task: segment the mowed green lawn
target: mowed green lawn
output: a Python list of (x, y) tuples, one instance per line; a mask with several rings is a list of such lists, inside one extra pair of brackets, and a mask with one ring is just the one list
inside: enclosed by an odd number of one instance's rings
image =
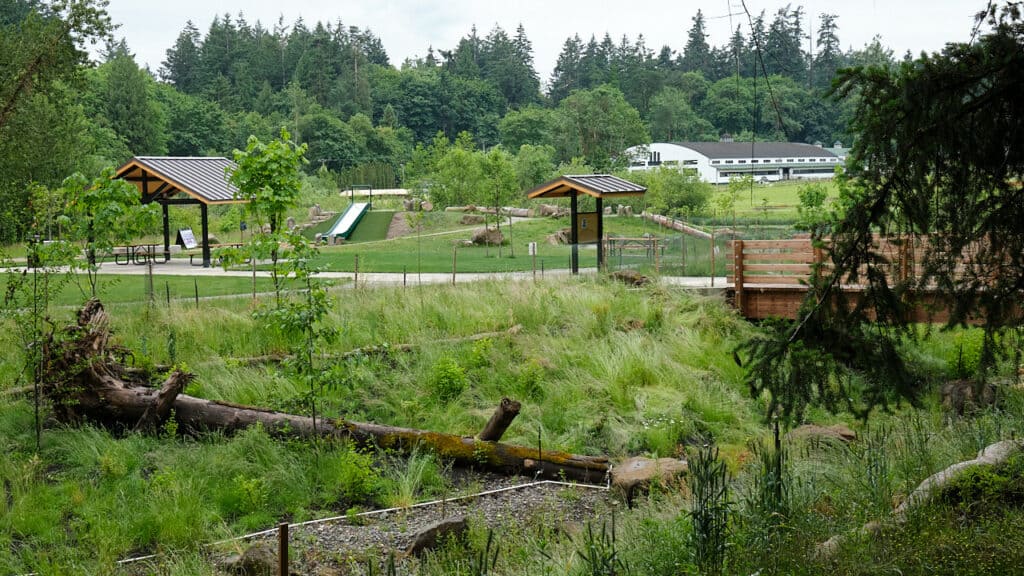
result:
[[(506, 224), (501, 227), (507, 242), (503, 247), (461, 246), (462, 242), (472, 236), (473, 230), (482, 226), (463, 226), (454, 230), (421, 233), (385, 241), (347, 244), (323, 247), (317, 264), (329, 271), (354, 271), (357, 255), (361, 272), (415, 273), (420, 272), (451, 272), (454, 263), (459, 273), (528, 271), (533, 269), (534, 259), (528, 255), (528, 243), (537, 242), (536, 266), (548, 269), (570, 267), (571, 247), (564, 245), (554, 245), (547, 242), (547, 236), (569, 226), (569, 219), (536, 219), (514, 223), (510, 231)], [(666, 233), (655, 225), (637, 218), (622, 218), (610, 216), (605, 218), (605, 229), (607, 233), (620, 236), (640, 236), (645, 233), (660, 235)], [(596, 250), (592, 247), (583, 247), (580, 251), (580, 267), (596, 267)]]
[[(838, 195), (838, 190), (833, 180), (819, 180), (817, 181), (791, 181), (762, 184), (755, 183), (752, 188), (746, 188), (737, 195), (735, 209), (737, 218), (762, 218), (767, 217), (773, 220), (794, 220), (798, 217), (799, 195), (799, 190), (808, 184), (819, 183), (828, 189), (829, 202)], [(717, 186), (708, 207), (716, 209), (715, 197), (729, 194), (727, 186)]]

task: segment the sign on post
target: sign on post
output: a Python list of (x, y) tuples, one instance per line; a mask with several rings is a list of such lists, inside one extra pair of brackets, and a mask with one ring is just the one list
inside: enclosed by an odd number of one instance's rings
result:
[(181, 245), (186, 249), (193, 249), (199, 247), (193, 232), (190, 228), (178, 229), (178, 235), (176, 243)]
[(601, 215), (596, 212), (579, 212), (577, 220), (577, 242), (580, 244), (596, 243), (598, 241), (597, 222)]

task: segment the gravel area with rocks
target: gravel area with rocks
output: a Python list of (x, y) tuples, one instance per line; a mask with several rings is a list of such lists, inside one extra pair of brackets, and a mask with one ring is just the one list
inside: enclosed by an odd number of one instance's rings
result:
[[(493, 492), (476, 496), (454, 496), (448, 500), (400, 509), (364, 513), (354, 517), (349, 516), (323, 521), (294, 525), (290, 529), (292, 571), (301, 574), (315, 574), (358, 573), (370, 558), (386, 559), (391, 552), (400, 557), (420, 531), (442, 520), (464, 515), (472, 529), (485, 526), (497, 529), (499, 540), (501, 528), (515, 524), (521, 526), (531, 518), (549, 527), (579, 526), (596, 517), (612, 505), (610, 493), (605, 488), (547, 482), (534, 484), (521, 478), (475, 475), (472, 486), (476, 492)], [(251, 542), (263, 542), (276, 548), (276, 532), (261, 537)], [(343, 568), (344, 572), (333, 571)]]

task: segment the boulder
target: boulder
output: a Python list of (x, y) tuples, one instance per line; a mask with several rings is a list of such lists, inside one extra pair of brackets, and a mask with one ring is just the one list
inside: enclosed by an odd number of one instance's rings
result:
[(669, 458), (662, 458), (655, 460), (642, 457), (632, 457), (612, 469), (612, 486), (626, 497), (627, 503), (631, 504), (634, 498), (638, 493), (646, 491), (653, 483), (668, 484), (688, 471), (688, 463), (684, 460)]
[(310, 220), (315, 220), (319, 218), (322, 214), (322, 210), (319, 204), (314, 204), (309, 210), (308, 215)]
[(447, 539), (461, 539), (465, 537), (468, 527), (466, 518), (460, 515), (442, 520), (430, 525), (416, 533), (413, 537), (412, 541), (405, 551), (406, 556), (420, 556), (423, 552), (435, 549)]
[(649, 278), (633, 270), (626, 269), (613, 272), (609, 275), (613, 279), (621, 281), (630, 286), (638, 287), (646, 285), (649, 281)]
[(475, 214), (465, 214), (460, 218), (460, 223), (464, 225), (473, 225), (482, 224), (486, 222), (486, 218), (484, 216)]
[(563, 213), (563, 209), (558, 206), (545, 204), (541, 204), (536, 213), (543, 217), (560, 217)]
[(286, 220), (286, 228), (289, 230), (293, 230), (296, 226), (296, 221), (294, 217), (288, 217)]
[(962, 415), (993, 404), (995, 400), (995, 388), (989, 383), (979, 383), (969, 380), (957, 380), (946, 382), (941, 388), (941, 395), (943, 408), (958, 415)]
[(612, 207), (608, 206), (606, 206), (603, 211), (604, 215), (608, 215), (609, 216), (613, 214), (613, 212)]
[(278, 571), (278, 558), (274, 545), (268, 542), (258, 542), (246, 549), (241, 555), (233, 556), (225, 560), (223, 567), (228, 573), (240, 576), (275, 576)]
[(560, 245), (569, 244), (571, 240), (571, 228), (564, 228), (548, 236), (546, 240), (550, 245)]
[(809, 439), (817, 439), (836, 440), (847, 443), (856, 440), (857, 436), (855, 432), (847, 426), (843, 424), (837, 424), (830, 426), (822, 426), (814, 424), (807, 424), (797, 427), (786, 434), (787, 438), (804, 440)]
[(474, 244), (479, 245), (490, 245), (495, 246), (503, 244), (504, 240), (503, 234), (496, 229), (482, 228), (474, 231), (471, 239)]
[(221, 242), (217, 236), (213, 234), (209, 234), (208, 237), (208, 241), (210, 245), (216, 245), (221, 243)]

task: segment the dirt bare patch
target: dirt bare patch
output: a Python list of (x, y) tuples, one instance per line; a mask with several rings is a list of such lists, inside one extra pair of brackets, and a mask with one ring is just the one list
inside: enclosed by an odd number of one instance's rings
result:
[(395, 213), (389, 226), (386, 238), (389, 239), (397, 238), (409, 235), (414, 231), (410, 225), (406, 213), (401, 211)]

